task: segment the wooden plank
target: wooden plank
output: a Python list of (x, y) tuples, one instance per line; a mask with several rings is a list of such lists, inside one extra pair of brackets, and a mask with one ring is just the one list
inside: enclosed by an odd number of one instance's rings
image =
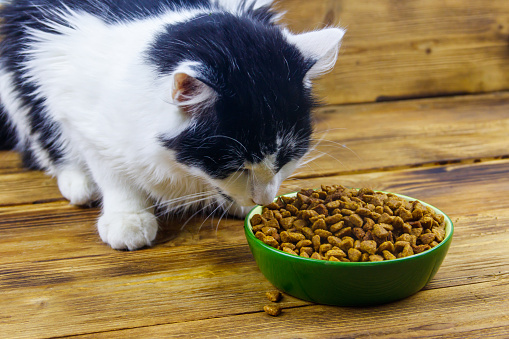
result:
[[(509, 92), (493, 94), (461, 97), (404, 101), (398, 102), (324, 107), (316, 113), (316, 150), (309, 155), (308, 159), (318, 158), (299, 169), (294, 177), (300, 178), (411, 167), (437, 164), (441, 162), (472, 161), (505, 157), (509, 156)], [(55, 181), (39, 172), (24, 171), (16, 164), (16, 153), (4, 152), (0, 158), (0, 205), (11, 204), (25, 204), (45, 200), (56, 200), (63, 199), (55, 185)], [(2, 175), (1, 168), (10, 168)], [(10, 160), (2, 161), (3, 156)]]
[(19, 171), (22, 167), (22, 162), (20, 156), (16, 153), (12, 151), (0, 151), (0, 174), (6, 173), (10, 173), (15, 171)]
[(471, 0), (460, 1), (454, 0), (441, 1), (437, 0), (396, 1), (386, 0), (331, 0), (327, 1), (283, 0), (276, 5), (287, 12), (283, 21), (293, 31), (299, 32), (340, 23), (347, 31), (335, 69), (318, 82), (319, 92), (331, 104), (361, 102), (411, 97), (437, 96), (460, 93), (479, 93), (509, 89), (509, 51), (507, 47), (509, 36), (509, 3), (504, 0), (479, 1)]
[[(17, 248), (23, 250), (1, 254), (0, 287), (3, 291), (0, 303), (0, 328), (9, 336), (41, 337), (93, 333), (129, 328), (181, 323), (183, 329), (186, 323), (216, 318), (229, 322), (242, 334), (243, 324), (234, 320), (244, 314), (259, 320), (261, 307), (267, 302), (263, 293), (271, 288), (257, 268), (242, 235), (242, 222), (234, 220), (222, 221), (216, 231), (215, 224), (201, 227), (198, 219), (170, 240), (150, 249), (133, 252), (118, 252), (92, 240), (93, 232), (88, 228), (94, 209), (88, 216), (80, 214), (87, 213), (57, 202), (36, 208), (23, 221), (23, 211), (16, 207), (5, 207), (0, 230), (0, 250)], [(464, 307), (487, 307), (472, 321), (484, 321), (484, 326), (505, 326), (507, 319), (489, 308), (500, 310), (507, 300), (507, 284), (509, 273), (509, 254), (506, 250), (509, 232), (509, 198), (506, 193), (509, 188), (506, 179), (509, 159), (486, 163), (393, 171), (301, 180), (301, 186), (314, 187), (319, 184), (337, 182), (355, 186), (368, 183), (376, 189), (388, 189), (420, 198), (444, 209), (455, 221), (456, 233), (449, 253), (435, 279), (428, 285), (426, 290), (407, 300), (378, 308), (360, 309), (368, 320), (380, 313), (404, 314), (407, 320), (418, 308), (423, 320), (414, 327), (429, 325), (427, 313), (419, 308), (422, 304), (434, 304), (448, 315), (452, 309), (457, 310), (446, 323), (455, 323), (458, 317), (464, 317)], [(345, 312), (340, 308), (320, 308), (304, 312), (319, 318), (335, 309), (337, 322)], [(310, 304), (287, 296), (285, 308)], [(314, 331), (312, 320), (297, 317), (302, 326)], [(436, 299), (430, 297), (429, 290), (448, 300), (436, 305)], [(366, 324), (357, 323), (351, 328), (362, 335)], [(488, 296), (473, 298), (480, 291), (489, 291), (498, 297)], [(458, 331), (477, 330), (464, 325)], [(39, 212), (41, 218), (31, 223), (31, 219)], [(484, 320), (489, 314), (494, 318), (491, 323)], [(395, 326), (389, 328), (399, 331), (407, 327)], [(63, 232), (70, 240), (65, 240), (57, 232)], [(325, 327), (323, 331), (332, 335), (331, 328)], [(33, 239), (28, 234), (28, 229), (34, 232)], [(279, 331), (287, 327), (279, 323)], [(28, 222), (26, 229), (18, 226)], [(215, 333), (213, 323), (209, 333)], [(39, 243), (33, 240), (42, 237)]]
[(509, 333), (509, 291), (507, 287), (509, 280), (507, 277), (495, 282), (422, 292), (418, 295), (399, 302), (372, 308), (345, 308), (314, 305), (284, 309), (282, 314), (277, 318), (271, 317), (261, 312), (237, 315), (230, 317), (218, 317), (196, 321), (176, 323), (139, 329), (100, 333), (82, 337), (107, 338), (120, 336), (126, 337), (177, 338), (185, 337), (192, 338), (226, 337), (231, 338), (260, 337), (267, 338), (273, 337), (282, 338), (370, 338), (452, 338), (483, 337), (506, 338)]
[(34, 203), (38, 203), (46, 201), (55, 201), (64, 199), (60, 193), (56, 184), (56, 180), (39, 171), (18, 171), (20, 172), (5, 174), (0, 174), (0, 206), (5, 205), (10, 205)]
[(327, 175), (394, 168), (413, 167), (417, 165), (480, 159), (488, 158), (507, 157), (509, 152), (509, 92), (487, 95), (405, 101), (388, 103), (336, 106), (327, 106), (317, 112), (315, 138), (318, 145), (316, 151), (310, 154), (308, 158), (321, 157), (298, 170), (296, 177)]

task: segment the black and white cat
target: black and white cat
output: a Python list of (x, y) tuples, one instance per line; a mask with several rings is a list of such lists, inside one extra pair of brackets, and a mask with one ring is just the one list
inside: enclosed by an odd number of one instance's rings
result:
[(102, 198), (102, 213), (98, 221), (98, 231), (101, 239), (115, 249), (135, 249), (152, 244), (158, 228), (153, 206), (165, 206), (170, 213), (201, 209), (218, 210), (243, 217), (254, 204), (267, 204), (273, 200), (282, 181), (296, 169), (309, 148), (312, 129), (310, 111), (314, 105), (310, 80), (333, 68), (344, 30), (334, 27), (295, 35), (276, 23), (280, 15), (270, 10), (271, 0), (21, 0), (7, 2), (1, 11), (0, 98), (4, 133), (8, 127), (27, 165), (44, 170), (57, 178), (60, 191), (72, 204), (83, 205)]

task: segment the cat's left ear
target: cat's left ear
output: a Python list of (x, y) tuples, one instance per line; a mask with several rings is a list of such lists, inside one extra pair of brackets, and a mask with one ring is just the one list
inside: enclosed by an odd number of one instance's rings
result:
[(201, 108), (211, 105), (215, 102), (217, 96), (215, 91), (211, 87), (201, 80), (198, 79), (194, 71), (176, 70), (172, 76), (172, 85), (170, 89), (171, 102), (178, 106), (187, 113), (192, 114)]
[(336, 61), (341, 42), (346, 30), (339, 28), (327, 28), (324, 29), (296, 35), (287, 32), (287, 37), (289, 42), (297, 46), (305, 58), (309, 59), (314, 63), (309, 70), (307, 74), (307, 78), (311, 79), (326, 73), (332, 69)]

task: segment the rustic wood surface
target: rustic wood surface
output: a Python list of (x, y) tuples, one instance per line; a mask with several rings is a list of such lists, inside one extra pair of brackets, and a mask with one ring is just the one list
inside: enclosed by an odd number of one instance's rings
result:
[(338, 24), (347, 29), (336, 68), (317, 83), (328, 103), (334, 104), (448, 95), (462, 93), (479, 93), (509, 89), (509, 2), (505, 0), (478, 1), (474, 0), (325, 0), (319, 1), (297, 0), (280, 0), (277, 6), (287, 12), (283, 21), (292, 31), (299, 32)]
[(244, 237), (242, 220), (221, 220), (196, 217), (181, 230), (182, 220), (161, 219), (161, 232), (155, 247), (132, 252), (114, 251), (101, 242), (94, 228), (99, 209), (72, 207), (60, 196), (54, 180), (39, 172), (22, 169), (18, 155), (12, 152), (0, 152), (0, 338), (42, 338), (72, 336), (91, 338), (129, 337), (136, 338), (208, 338), (212, 337), (345, 338), (482, 338), (489, 337), (508, 338), (509, 331), (509, 92), (482, 95), (325, 107), (317, 112), (317, 139), (322, 139), (313, 155), (329, 154), (316, 159), (283, 185), (281, 193), (304, 187), (335, 183), (356, 187), (365, 186), (409, 195), (437, 206), (451, 217), (455, 225), (454, 239), (445, 261), (435, 277), (422, 291), (404, 300), (376, 307), (350, 308), (317, 305), (285, 295), (281, 302), (283, 313), (274, 319), (261, 310), (268, 302), (264, 294), (273, 288), (258, 270)]

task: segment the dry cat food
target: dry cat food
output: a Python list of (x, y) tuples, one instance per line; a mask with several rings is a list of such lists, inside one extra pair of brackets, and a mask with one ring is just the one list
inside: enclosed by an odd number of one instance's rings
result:
[(256, 214), (250, 219), (254, 234), (258, 239), (275, 248), (291, 254), (309, 258), (333, 261), (356, 262), (379, 261), (395, 259), (420, 253), (438, 245), (445, 237), (445, 225), (444, 216), (417, 201), (408, 201), (389, 193), (376, 192), (368, 188), (350, 189), (340, 185), (322, 186), (320, 190), (303, 189), (294, 197), (281, 197), (275, 202), (263, 207), (262, 214)]
[(270, 291), (266, 292), (266, 296), (270, 301), (274, 302), (278, 302), (281, 300), (282, 296), (281, 292), (277, 290), (273, 290), (275, 291)]
[(266, 313), (272, 316), (277, 316), (281, 314), (282, 310), (281, 306), (276, 304), (272, 304), (268, 305), (265, 305), (263, 308)]
[[(282, 307), (279, 305), (273, 304), (269, 304), (271, 305), (265, 305), (263, 309), (268, 314), (272, 316), (276, 316), (280, 315), (282, 311)], [(266, 292), (266, 296), (271, 302), (276, 303), (280, 301), (282, 297), (282, 295), (280, 291), (277, 290), (274, 290)]]

